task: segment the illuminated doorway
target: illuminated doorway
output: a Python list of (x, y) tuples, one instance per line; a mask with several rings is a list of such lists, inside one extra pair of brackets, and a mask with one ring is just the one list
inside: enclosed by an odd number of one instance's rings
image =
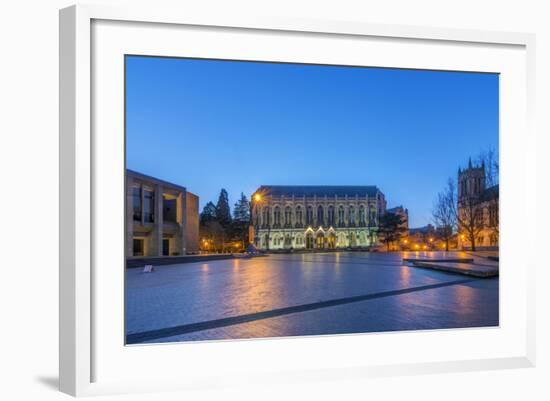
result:
[(314, 242), (313, 238), (313, 234), (311, 233), (307, 233), (306, 236), (306, 249), (312, 249), (313, 247)]
[(325, 245), (325, 238), (323, 233), (318, 233), (316, 237), (316, 245), (317, 249), (323, 249)]
[(330, 233), (328, 236), (327, 247), (330, 249), (334, 249), (336, 246), (336, 236), (334, 233)]

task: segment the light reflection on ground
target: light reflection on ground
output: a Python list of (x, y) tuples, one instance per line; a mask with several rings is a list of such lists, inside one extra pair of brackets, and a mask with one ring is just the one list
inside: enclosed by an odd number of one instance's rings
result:
[[(169, 327), (193, 328), (191, 332), (147, 341), (154, 342), (225, 339), (328, 334), (405, 330), (492, 326), (498, 325), (498, 278), (486, 279), (469, 279), (467, 283), (453, 284), (466, 278), (459, 275), (415, 268), (401, 262), (402, 257), (443, 257), (444, 252), (364, 253), (356, 252), (338, 252), (338, 253), (279, 255), (249, 259), (225, 260), (157, 267), (154, 273), (147, 274), (138, 269), (129, 269), (126, 273), (126, 316), (127, 334), (145, 333)], [(344, 300), (373, 295), (366, 300), (325, 307), (323, 301)], [(255, 317), (258, 312), (282, 310), (276, 317)], [(253, 316), (252, 321), (241, 322), (231, 319), (240, 316)], [(312, 309), (296, 313), (294, 308), (304, 305)], [(196, 330), (194, 325), (202, 322), (213, 322)], [(394, 291), (407, 290), (411, 291), (393, 296)], [(452, 252), (453, 257), (470, 255)]]

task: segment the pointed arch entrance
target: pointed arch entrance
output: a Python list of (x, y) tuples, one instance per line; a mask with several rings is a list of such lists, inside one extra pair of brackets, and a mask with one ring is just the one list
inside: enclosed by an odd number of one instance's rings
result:
[(307, 232), (306, 234), (305, 241), (306, 249), (313, 249), (314, 245), (314, 241), (313, 234), (312, 232)]
[(327, 247), (330, 249), (334, 249), (336, 246), (336, 236), (334, 232), (332, 231), (330, 232), (329, 233), (327, 239)]
[(325, 236), (323, 232), (318, 232), (316, 236), (316, 248), (319, 249), (324, 249), (325, 245)]

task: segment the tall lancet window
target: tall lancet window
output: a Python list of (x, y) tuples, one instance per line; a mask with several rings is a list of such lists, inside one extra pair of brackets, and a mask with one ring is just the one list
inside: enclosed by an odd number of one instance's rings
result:
[(329, 226), (334, 226), (335, 222), (334, 208), (331, 204), (328, 209), (328, 222), (327, 222)]
[(270, 212), (269, 207), (266, 206), (263, 210), (262, 222), (264, 226), (268, 226), (270, 223)]
[(276, 206), (274, 209), (274, 223), (276, 226), (280, 226), (280, 219), (281, 215), (279, 206)]
[(353, 206), (350, 206), (349, 209), (349, 224), (351, 225), (355, 225), (355, 211)]
[(285, 226), (290, 227), (291, 225), (291, 210), (290, 206), (288, 206), (285, 208), (285, 212), (284, 217), (285, 221), (284, 222)]
[(308, 206), (307, 208), (306, 217), (306, 223), (309, 225), (313, 224), (313, 210), (312, 206)]
[(297, 206), (296, 209), (296, 224), (300, 226), (303, 224), (303, 219), (302, 210), (301, 206)]
[(359, 211), (359, 223), (361, 226), (365, 226), (366, 225), (365, 216), (365, 209), (363, 205), (361, 205)]
[(317, 211), (317, 225), (322, 226), (324, 226), (324, 211), (322, 206), (320, 205), (319, 204)]

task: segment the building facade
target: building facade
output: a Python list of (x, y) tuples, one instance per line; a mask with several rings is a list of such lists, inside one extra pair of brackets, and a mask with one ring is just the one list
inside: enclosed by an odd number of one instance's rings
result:
[(498, 247), (499, 243), (499, 184), (487, 188), (486, 172), (484, 163), (475, 167), (470, 160), (467, 168), (463, 170), (459, 168), (458, 173), (458, 188), (457, 195), (459, 226), (458, 244), (460, 248), (471, 248), (471, 237), (475, 238), (475, 247)]
[(162, 256), (178, 256), (198, 252), (199, 235), (198, 216), (198, 197), (188, 191), (184, 187), (133, 171), (126, 170), (126, 257)]
[(260, 250), (309, 249), (364, 248), (377, 244), (377, 230), (379, 218), (386, 210), (386, 202), (384, 194), (375, 186), (260, 186), (252, 196), (252, 203), (253, 243)]

